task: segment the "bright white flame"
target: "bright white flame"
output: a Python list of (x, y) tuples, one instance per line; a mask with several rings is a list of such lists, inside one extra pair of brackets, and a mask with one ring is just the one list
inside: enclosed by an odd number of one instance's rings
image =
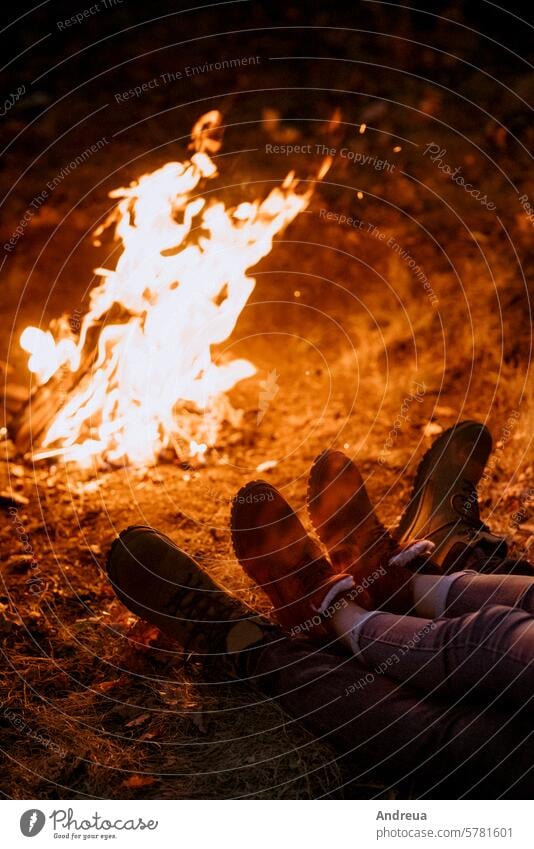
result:
[(246, 272), (271, 251), (273, 238), (308, 205), (312, 189), (297, 195), (293, 172), (264, 198), (227, 208), (222, 200), (208, 200), (200, 195), (204, 181), (216, 175), (217, 169), (210, 155), (221, 145), (209, 133), (220, 125), (220, 113), (213, 112), (201, 117), (192, 132), (194, 154), (186, 162), (171, 162), (110, 194), (119, 201), (106, 222), (94, 233), (97, 238), (111, 223), (122, 248), (114, 269), (97, 268), (101, 283), (91, 291), (89, 309), (82, 321), (77, 340), (65, 318), (58, 320), (57, 341), (51, 332), (28, 326), (21, 335), (21, 345), (30, 355), (28, 366), (42, 385), (63, 368), (81, 376), (45, 433), (38, 457), (61, 455), (85, 465), (95, 456), (109, 462), (128, 462), (142, 465), (155, 462), (163, 448), (173, 447), (178, 453), (201, 457), (214, 442), (223, 419), (237, 420), (225, 393), (241, 380), (254, 374), (254, 366), (243, 358), (215, 364), (210, 349), (228, 339), (256, 283)]

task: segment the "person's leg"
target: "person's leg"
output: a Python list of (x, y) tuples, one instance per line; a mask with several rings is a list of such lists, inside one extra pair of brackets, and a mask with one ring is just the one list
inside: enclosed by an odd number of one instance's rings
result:
[[(334, 569), (353, 575), (356, 587), (366, 587), (371, 605), (363, 601), (364, 606), (399, 614), (414, 613), (424, 617), (433, 618), (443, 615), (447, 608), (445, 602), (450, 586), (461, 575), (459, 563), (445, 573), (434, 560), (436, 553), (434, 541), (427, 539), (404, 539), (401, 547), (395, 542), (376, 514), (359, 469), (353, 460), (340, 451), (325, 451), (316, 459), (310, 472), (307, 495), (308, 509), (314, 528), (328, 551)], [(475, 610), (488, 603), (516, 606), (521, 592), (517, 586), (506, 585), (499, 593), (499, 578), (469, 580), (469, 589), (465, 592), (467, 582), (462, 580), (455, 595), (464, 599), (463, 607), (447, 615), (456, 615)], [(468, 556), (475, 571), (483, 571), (488, 555), (478, 547), (462, 546), (464, 561)], [(473, 423), (455, 432), (455, 440), (464, 440), (478, 434), (489, 435)], [(533, 612), (531, 597), (523, 600), (527, 609)], [(491, 547), (494, 569), (496, 564), (495, 547)], [(534, 578), (534, 573), (529, 566), (530, 575)]]
[(352, 778), (369, 778), (372, 771), (380, 771), (386, 783), (418, 777), (420, 795), (442, 797), (450, 792), (454, 797), (500, 795), (524, 797), (531, 789), (527, 774), (534, 755), (530, 731), (521, 721), (492, 709), (451, 706), (420, 696), (377, 673), (372, 673), (352, 658), (312, 648), (307, 642), (289, 640), (276, 628), (225, 592), (189, 557), (168, 538), (148, 527), (134, 527), (122, 533), (111, 549), (107, 563), (108, 574), (120, 599), (132, 610), (178, 640), (185, 654), (193, 651), (218, 667), (221, 679), (240, 678), (259, 687), (317, 735), (333, 744), (350, 767)]
[(412, 581), (415, 610), (416, 615), (429, 618), (436, 618), (444, 615), (453, 617), (476, 611), (485, 605), (494, 604), (523, 609), (534, 615), (534, 577), (505, 574), (484, 574), (469, 570), (442, 576), (415, 574)]
[[(510, 701), (521, 704), (534, 692), (534, 617), (523, 611), (492, 605), (462, 617), (433, 620), (380, 612), (367, 603), (373, 594), (364, 601), (354, 575), (336, 574), (308, 535), (292, 508), (272, 485), (262, 481), (250, 483), (242, 490), (232, 509), (232, 536), (238, 560), (251, 579), (267, 593), (274, 607), (277, 618), (291, 634), (312, 636), (316, 639), (340, 638), (369, 667), (386, 665), (387, 674), (399, 681), (408, 681), (428, 692), (438, 688), (455, 698), (467, 692), (504, 692)], [(393, 561), (385, 558), (376, 564), (374, 589)], [(352, 463), (348, 470), (352, 478), (355, 467)], [(362, 566), (369, 575), (369, 569), (362, 560)]]
[(453, 618), (429, 619), (407, 616), (403, 617), (379, 611), (369, 613), (349, 603), (342, 610), (336, 611), (332, 619), (333, 629), (341, 640), (368, 669), (380, 669), (394, 679), (431, 693), (437, 693), (455, 698), (490, 694), (522, 707), (534, 692), (534, 617), (522, 610), (501, 606), (489, 605), (476, 612)]
[(426, 561), (434, 547), (433, 543), (423, 539), (407, 541), (402, 547), (396, 542), (377, 516), (358, 466), (344, 452), (328, 450), (317, 457), (312, 466), (308, 480), (307, 499), (308, 512), (315, 530), (327, 551), (334, 570), (352, 575), (356, 586), (365, 589), (373, 608), (403, 614), (410, 612), (413, 606), (412, 581), (415, 562)]
[(282, 639), (279, 630), (268, 620), (257, 613), (214, 581), (206, 571), (164, 534), (149, 526), (131, 526), (121, 532), (112, 545), (106, 561), (106, 570), (113, 589), (121, 602), (137, 616), (155, 625), (179, 644), (185, 656), (192, 653), (217, 663), (231, 675), (234, 671), (233, 657), (255, 652), (257, 645), (268, 639)]
[(341, 655), (330, 649), (319, 649), (301, 640), (283, 639), (251, 657), (245, 679), (277, 701), (294, 719), (304, 725), (318, 738), (332, 744), (351, 781), (363, 783), (379, 780), (388, 788), (400, 784), (414, 798), (493, 798), (498, 797), (529, 798), (534, 788), (531, 769), (534, 762), (534, 737), (529, 723), (518, 718), (510, 711), (502, 712), (492, 706), (492, 699), (485, 705), (453, 704), (421, 694), (388, 678), (386, 674), (371, 671), (351, 657)]

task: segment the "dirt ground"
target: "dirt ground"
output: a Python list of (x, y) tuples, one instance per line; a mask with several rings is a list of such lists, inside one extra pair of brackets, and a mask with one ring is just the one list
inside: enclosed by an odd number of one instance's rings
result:
[[(403, 794), (384, 777), (349, 784), (346, 765), (271, 702), (240, 685), (209, 685), (198, 662), (178, 663), (175, 646), (131, 615), (115, 598), (103, 572), (107, 549), (121, 527), (150, 523), (173, 537), (223, 584), (262, 611), (267, 601), (249, 587), (232, 554), (227, 524), (232, 496), (246, 480), (265, 476), (303, 511), (307, 471), (315, 456), (328, 445), (344, 448), (361, 465), (383, 521), (394, 527), (407, 500), (418, 459), (439, 431), (466, 417), (485, 421), (495, 436), (491, 480), (481, 491), (482, 516), (521, 553), (528, 553), (534, 529), (531, 505), (534, 482), (531, 300), (532, 221), (519, 196), (534, 197), (529, 151), (534, 140), (528, 102), (534, 91), (534, 75), (522, 58), (523, 44), (477, 35), (461, 3), (446, 7), (456, 24), (403, 12), (314, 4), (314, 17), (300, 7), (207, 10), (183, 15), (161, 3), (161, 21), (121, 7), (62, 32), (57, 26), (70, 6), (58, 2), (13, 29), (14, 56), (46, 31), (52, 36), (13, 65), (10, 92), (24, 83), (27, 91), (2, 119), (5, 150), (0, 174), (3, 332), (0, 354), (5, 399), (2, 461), (0, 633), (3, 653), (0, 741), (5, 760), (0, 793), (14, 798), (306, 798)], [(89, 234), (111, 205), (106, 192), (171, 159), (186, 158), (189, 130), (200, 113), (221, 108), (226, 128), (216, 190), (229, 202), (263, 196), (292, 169), (305, 180), (317, 170), (326, 146), (335, 150), (333, 165), (305, 212), (276, 240), (272, 253), (254, 270), (257, 285), (225, 350), (253, 361), (258, 373), (231, 390), (231, 403), (244, 414), (240, 428), (227, 423), (203, 465), (189, 469), (177, 459), (148, 469), (118, 468), (82, 475), (73, 465), (35, 462), (13, 444), (30, 382), (18, 335), (30, 322), (45, 327), (54, 316), (85, 312), (94, 275), (112, 246), (93, 247)], [(64, 165), (102, 137), (105, 146), (62, 180), (37, 208), (30, 206)], [(247, 55), (262, 57), (258, 64), (186, 74), (185, 68)], [(259, 425), (261, 383), (275, 373), (275, 392)], [(36, 211), (13, 250), (4, 249), (29, 207)], [(480, 194), (475, 199), (439, 165), (457, 168)], [(115, 96), (155, 78), (162, 84), (120, 102)], [(269, 144), (310, 145), (311, 153), (271, 153)], [(281, 124), (265, 123), (266, 110), (276, 110)], [(181, 71), (182, 79), (163, 84), (160, 77)], [(498, 22), (488, 17), (485, 31), (494, 36)]]

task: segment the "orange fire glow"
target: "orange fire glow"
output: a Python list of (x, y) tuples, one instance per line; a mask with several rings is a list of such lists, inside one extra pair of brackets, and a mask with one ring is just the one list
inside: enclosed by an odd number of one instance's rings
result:
[[(96, 354), (53, 418), (34, 457), (60, 456), (86, 466), (98, 458), (105, 462), (147, 465), (156, 462), (163, 449), (173, 448), (179, 456), (202, 456), (215, 442), (223, 419), (238, 422), (226, 394), (237, 382), (255, 373), (253, 364), (243, 358), (214, 363), (211, 348), (227, 340), (256, 283), (247, 271), (271, 251), (273, 238), (309, 204), (312, 188), (298, 194), (293, 172), (264, 198), (227, 207), (222, 200), (204, 198), (201, 193), (207, 181), (218, 173), (212, 155), (221, 144), (214, 136), (221, 119), (219, 112), (211, 112), (199, 119), (192, 132), (193, 155), (185, 162), (172, 162), (109, 194), (118, 201), (108, 220), (94, 233), (98, 237), (111, 224), (121, 248), (115, 267), (95, 269), (102, 282), (91, 291), (89, 307), (75, 336), (66, 317), (56, 322), (55, 334), (29, 325), (21, 334), (20, 345), (30, 354), (28, 366), (42, 385), (68, 370), (76, 375), (96, 345)], [(110, 308), (120, 309), (120, 319), (109, 319)]]

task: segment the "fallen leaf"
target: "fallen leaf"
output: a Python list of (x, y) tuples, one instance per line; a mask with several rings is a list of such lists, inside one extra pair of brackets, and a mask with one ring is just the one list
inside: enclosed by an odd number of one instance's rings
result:
[(117, 680), (111, 680), (107, 681), (99, 682), (94, 685), (94, 689), (100, 692), (106, 692), (116, 686), (118, 682)]
[(156, 783), (156, 778), (149, 776), (137, 775), (137, 774), (131, 776), (127, 779), (122, 782), (121, 786), (129, 788), (142, 788)]
[(130, 728), (137, 727), (143, 724), (146, 720), (150, 718), (150, 713), (142, 713), (142, 714), (133, 719), (127, 723), (126, 722), (126, 727)]

